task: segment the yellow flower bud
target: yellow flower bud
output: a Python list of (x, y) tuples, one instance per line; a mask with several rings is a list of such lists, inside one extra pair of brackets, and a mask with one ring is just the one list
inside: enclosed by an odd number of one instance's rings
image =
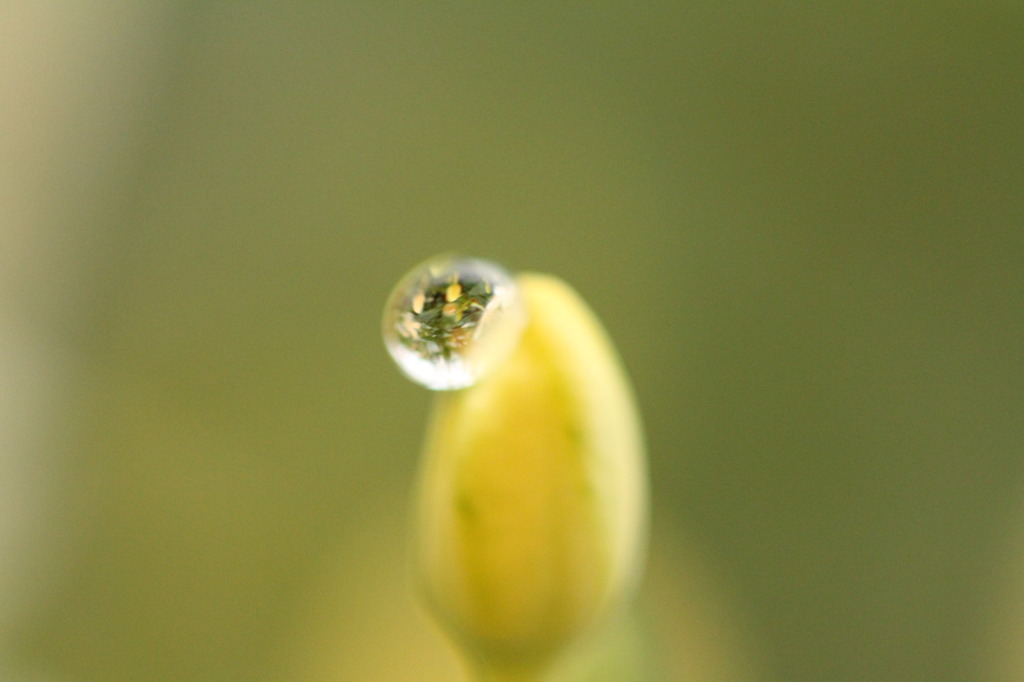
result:
[(426, 443), (419, 492), (416, 547), (417, 573), (433, 612), (486, 679), (534, 680), (575, 637), (602, 620), (631, 593), (643, 562), (647, 509), (645, 457), (635, 401), (620, 362), (600, 323), (573, 290), (554, 277), (530, 274), (517, 277), (529, 319), (518, 348), (494, 374), (465, 390), (439, 394)]

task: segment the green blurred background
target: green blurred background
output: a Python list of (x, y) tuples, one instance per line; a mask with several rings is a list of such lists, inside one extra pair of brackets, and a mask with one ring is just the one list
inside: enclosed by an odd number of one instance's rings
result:
[(388, 290), (409, 266), (436, 252), (455, 250), (561, 276), (575, 286), (604, 320), (635, 382), (648, 431), (655, 518), (650, 572), (633, 620), (609, 635), (589, 680), (1024, 680), (1024, 4), (985, 2), (476, 4), (119, 2), (9, 3), (0, 15), (0, 679), (58, 682), (141, 680), (459, 680), (459, 660), (417, 607), (406, 578), (408, 502), (430, 395), (399, 376), (379, 342), (379, 314)]

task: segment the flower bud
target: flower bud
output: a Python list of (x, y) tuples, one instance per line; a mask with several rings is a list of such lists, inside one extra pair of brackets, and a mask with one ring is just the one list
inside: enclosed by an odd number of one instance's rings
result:
[(503, 679), (530, 679), (548, 666), (568, 643), (603, 619), (632, 592), (642, 565), (646, 533), (647, 495), (644, 448), (635, 401), (619, 360), (599, 321), (570, 287), (551, 276), (528, 274), (517, 277), (528, 319), (521, 341), (509, 359), (489, 377), (466, 389), (438, 395), (425, 448), (417, 507), (416, 571), (433, 612), (483, 674)]

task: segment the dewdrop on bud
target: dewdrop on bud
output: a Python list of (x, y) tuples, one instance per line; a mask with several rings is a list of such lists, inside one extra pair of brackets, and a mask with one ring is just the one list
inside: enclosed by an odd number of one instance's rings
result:
[(464, 388), (487, 376), (506, 360), (518, 342), (525, 319), (521, 300), (512, 276), (499, 266), (486, 260), (447, 255), (433, 258), (415, 267), (400, 280), (389, 297), (383, 316), (382, 331), (387, 349), (403, 373), (414, 381), (434, 390), (448, 390)]

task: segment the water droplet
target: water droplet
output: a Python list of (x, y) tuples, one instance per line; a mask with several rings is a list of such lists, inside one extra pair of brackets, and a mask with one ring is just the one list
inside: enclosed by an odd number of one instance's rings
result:
[(414, 381), (434, 390), (450, 390), (468, 387), (491, 372), (509, 356), (518, 343), (525, 321), (525, 313), (513, 277), (499, 265), (485, 260), (451, 255), (434, 257), (415, 267), (400, 280), (389, 297), (384, 312), (382, 330), (387, 349), (401, 370)]

